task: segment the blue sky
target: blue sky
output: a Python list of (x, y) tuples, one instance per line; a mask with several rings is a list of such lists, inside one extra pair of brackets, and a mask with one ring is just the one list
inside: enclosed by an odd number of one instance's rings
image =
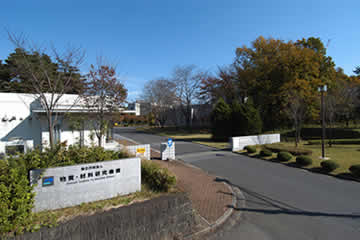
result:
[(0, 59), (5, 59), (14, 48), (3, 29), (7, 28), (14, 32), (24, 32), (35, 42), (42, 44), (52, 43), (60, 49), (69, 44), (84, 47), (87, 57), (80, 70), (87, 73), (90, 64), (96, 62), (96, 57), (100, 55), (117, 65), (117, 73), (123, 77), (123, 82), (129, 90), (130, 99), (134, 99), (141, 92), (146, 81), (157, 77), (169, 75), (175, 65), (194, 64), (203, 70), (216, 71), (217, 67), (227, 65), (233, 61), (236, 47), (248, 46), (259, 36), (279, 38), (285, 40), (295, 40), (312, 36), (319, 37), (326, 43), (329, 39), (328, 55), (332, 56), (337, 66), (342, 67), (347, 74), (351, 74), (354, 67), (360, 65), (360, 33), (359, 29), (360, 17), (360, 1), (356, 0), (335, 1), (331, 0), (296, 1), (242, 0), (180, 0), (176, 1), (168, 0), (133, 0), (129, 1), (109, 0), (96, 1), (90, 0), (64, 0), (60, 1), (28, 0), (14, 0), (10, 1), (2, 1), (0, 11)]

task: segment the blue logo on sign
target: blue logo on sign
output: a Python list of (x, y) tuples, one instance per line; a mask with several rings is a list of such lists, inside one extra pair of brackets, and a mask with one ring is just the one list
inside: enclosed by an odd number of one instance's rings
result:
[(52, 177), (45, 177), (41, 180), (43, 180), (42, 182), (42, 186), (50, 186), (54, 185), (54, 178)]
[(168, 140), (168, 146), (171, 147), (173, 143), (173, 141), (170, 137)]

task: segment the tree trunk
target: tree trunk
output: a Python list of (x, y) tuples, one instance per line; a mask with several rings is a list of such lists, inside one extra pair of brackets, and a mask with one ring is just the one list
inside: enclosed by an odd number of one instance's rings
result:
[(101, 147), (102, 147), (102, 136), (101, 132), (98, 136), (98, 146)]
[(48, 113), (47, 118), (48, 122), (49, 134), (49, 141), (50, 149), (53, 149), (55, 144), (54, 143), (54, 131), (52, 117), (52, 113), (50, 113), (52, 112)]

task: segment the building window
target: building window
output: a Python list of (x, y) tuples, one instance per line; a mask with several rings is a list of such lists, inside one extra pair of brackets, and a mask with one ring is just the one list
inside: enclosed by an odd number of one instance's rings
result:
[(93, 177), (93, 173), (88, 173), (88, 177)]
[(102, 170), (102, 175), (107, 175), (107, 171), (105, 169), (103, 172)]
[(112, 168), (110, 171), (109, 169), (109, 174), (114, 174), (114, 170)]
[(62, 176), (64, 177), (60, 177), (60, 182), (66, 182), (66, 177)]
[(120, 173), (120, 168), (118, 168), (117, 170), (116, 168), (116, 173)]
[(81, 174), (80, 177), (80, 179), (82, 179), (86, 178), (86, 174)]
[(6, 155), (15, 155), (19, 153), (24, 153), (24, 145), (7, 145), (9, 146), (5, 146), (5, 151)]
[(69, 175), (71, 176), (68, 176), (69, 181), (73, 181), (74, 179), (74, 175)]
[(95, 172), (95, 176), (100, 176), (100, 171), (96, 171), (98, 172)]

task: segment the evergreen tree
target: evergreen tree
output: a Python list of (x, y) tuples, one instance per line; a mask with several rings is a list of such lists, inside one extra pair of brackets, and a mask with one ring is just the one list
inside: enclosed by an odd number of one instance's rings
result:
[(232, 128), (231, 135), (234, 136), (241, 136), (246, 135), (247, 128), (246, 117), (244, 106), (237, 101), (234, 101), (231, 108), (232, 109), (231, 116), (231, 124)]
[(245, 123), (246, 127), (246, 135), (256, 135), (261, 133), (262, 131), (262, 122), (259, 111), (258, 110), (254, 105), (254, 104), (251, 98), (249, 98), (244, 105), (245, 119), (246, 119)]
[(213, 110), (211, 118), (212, 122), (212, 138), (216, 141), (226, 141), (229, 139), (227, 138), (231, 136), (231, 110), (230, 106), (226, 103), (225, 102), (223, 98), (220, 98), (216, 104)]

